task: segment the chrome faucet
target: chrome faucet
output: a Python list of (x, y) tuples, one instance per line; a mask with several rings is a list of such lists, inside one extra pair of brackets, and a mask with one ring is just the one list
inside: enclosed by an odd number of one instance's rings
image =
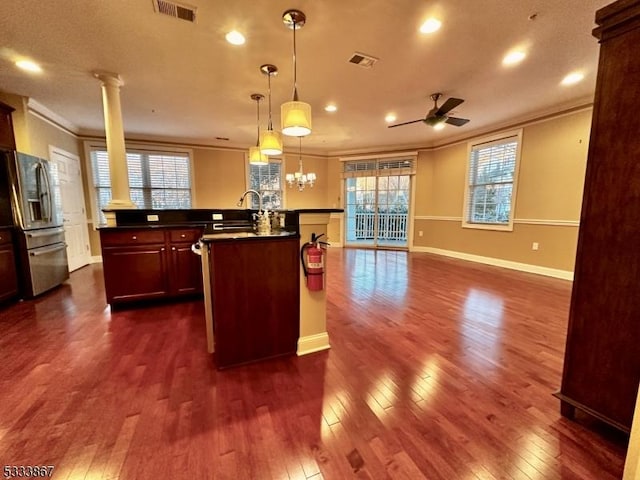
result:
[(238, 208), (239, 207), (243, 205), (242, 204), (247, 194), (252, 193), (256, 195), (259, 201), (259, 213), (262, 212), (262, 197), (259, 192), (255, 190), (249, 189), (244, 192), (237, 203)]

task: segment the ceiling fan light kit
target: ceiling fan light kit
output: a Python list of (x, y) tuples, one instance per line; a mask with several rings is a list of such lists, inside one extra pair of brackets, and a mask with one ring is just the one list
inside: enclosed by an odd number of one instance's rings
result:
[(306, 22), (306, 17), (304, 13), (298, 10), (293, 9), (285, 11), (282, 18), (285, 25), (293, 30), (293, 58), (294, 86), (293, 101), (286, 102), (281, 105), (281, 125), (283, 134), (289, 136), (305, 136), (311, 133), (312, 126), (311, 113), (311, 106), (307, 103), (300, 101), (298, 97), (297, 84), (296, 47), (296, 31), (304, 26)]
[(389, 126), (388, 128), (392, 128), (415, 123), (422, 122), (436, 129), (440, 129), (444, 127), (444, 123), (458, 127), (462, 126), (470, 121), (467, 119), (454, 117), (446, 115), (465, 101), (462, 99), (452, 97), (446, 100), (442, 106), (438, 107), (437, 103), (442, 95), (441, 93), (435, 93), (430, 96), (434, 103), (434, 107), (430, 110), (424, 118), (418, 119)]

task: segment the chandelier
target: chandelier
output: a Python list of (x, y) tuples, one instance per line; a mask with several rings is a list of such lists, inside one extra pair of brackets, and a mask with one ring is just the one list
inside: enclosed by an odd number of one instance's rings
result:
[(303, 170), (303, 166), (301, 150), (301, 142), (302, 138), (299, 136), (299, 162), (298, 171), (291, 173), (286, 174), (285, 178), (290, 188), (291, 188), (295, 185), (297, 186), (299, 191), (303, 191), (306, 186), (313, 187), (315, 183), (316, 179), (316, 174), (311, 172), (305, 174)]

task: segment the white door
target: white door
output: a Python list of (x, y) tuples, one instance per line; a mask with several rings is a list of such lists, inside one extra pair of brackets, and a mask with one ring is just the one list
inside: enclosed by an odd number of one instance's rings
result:
[(54, 147), (50, 147), (50, 159), (52, 164), (56, 166), (62, 207), (63, 224), (65, 233), (65, 241), (67, 245), (67, 252), (69, 271), (73, 271), (90, 263), (90, 254), (84, 196), (79, 157)]

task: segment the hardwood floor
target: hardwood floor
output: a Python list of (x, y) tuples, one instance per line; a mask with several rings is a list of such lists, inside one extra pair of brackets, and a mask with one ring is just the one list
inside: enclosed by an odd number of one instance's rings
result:
[(95, 264), (72, 274), (70, 283), (38, 299), (0, 309), (0, 465), (55, 465), (53, 479), (306, 479), (382, 478), (429, 479), (578, 479), (601, 480), (621, 478), (627, 438), (582, 416), (574, 423), (559, 415), (559, 402), (551, 394), (560, 384), (571, 283), (563, 281), (424, 254), (386, 251), (335, 249), (328, 251), (328, 329), (333, 349), (303, 357), (290, 357), (218, 372), (206, 350), (202, 301), (194, 301), (113, 312), (105, 304), (101, 266)]

